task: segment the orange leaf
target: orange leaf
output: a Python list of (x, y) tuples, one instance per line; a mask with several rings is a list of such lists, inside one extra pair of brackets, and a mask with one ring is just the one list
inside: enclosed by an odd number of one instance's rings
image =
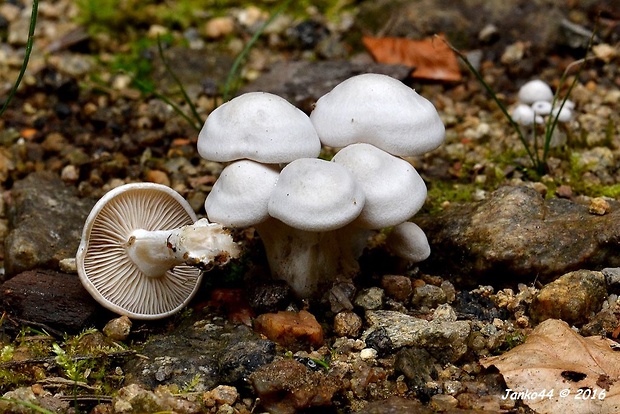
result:
[(443, 40), (443, 34), (434, 37), (421, 40), (413, 40), (404, 38), (390, 37), (375, 38), (367, 36), (363, 37), (363, 43), (375, 60), (380, 63), (393, 64), (401, 64), (413, 67), (412, 78), (445, 81), (460, 81), (462, 77), (456, 55)]

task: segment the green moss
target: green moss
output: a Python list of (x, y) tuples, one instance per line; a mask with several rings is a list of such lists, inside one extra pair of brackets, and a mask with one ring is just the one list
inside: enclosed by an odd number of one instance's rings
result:
[(468, 184), (440, 181), (433, 181), (428, 184), (428, 191), (427, 200), (422, 212), (431, 213), (435, 213), (443, 210), (442, 205), (447, 202), (471, 202), (474, 198), (473, 196), (475, 192), (479, 187), (473, 184)]

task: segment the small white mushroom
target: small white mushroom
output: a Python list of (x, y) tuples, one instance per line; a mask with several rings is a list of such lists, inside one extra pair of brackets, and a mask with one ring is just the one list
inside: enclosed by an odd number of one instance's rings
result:
[(429, 243), (425, 234), (421, 228), (416, 224), (412, 222), (405, 222), (394, 227), (387, 237), (386, 242), (386, 247), (394, 254), (412, 263), (420, 262), (428, 258), (431, 252)]
[(408, 162), (392, 155), (369, 144), (352, 144), (342, 149), (333, 157), (332, 161), (344, 166), (352, 172), (365, 194), (366, 201), (360, 215), (356, 220), (356, 224), (369, 229), (379, 229), (396, 225), (411, 218), (422, 206), (426, 199), (427, 191), (425, 183), (412, 165)]
[(132, 183), (115, 188), (102, 197), (91, 210), (84, 227), (81, 242), (76, 255), (77, 269), (81, 282), (90, 294), (103, 306), (119, 314), (136, 319), (154, 319), (166, 317), (178, 311), (190, 301), (199, 287), (203, 270), (226, 263), (239, 254), (239, 247), (220, 224), (209, 223), (206, 219), (198, 220), (190, 205), (178, 193), (166, 186), (152, 183)]
[(432, 103), (398, 80), (385, 75), (371, 73), (355, 76), (344, 81), (318, 100), (310, 116), (323, 145), (339, 148), (356, 143), (368, 143), (391, 154), (399, 156), (413, 156), (428, 152), (436, 148), (445, 140), (445, 127)]
[(323, 289), (332, 285), (337, 277), (350, 278), (360, 269), (357, 260), (365, 244), (366, 231), (350, 225), (359, 215), (365, 203), (365, 196), (353, 175), (348, 169), (338, 164), (319, 159), (302, 158), (294, 161), (284, 167), (269, 200), (268, 209), (271, 219), (254, 226), (262, 239), (273, 276), (286, 281), (296, 295), (302, 298), (316, 297)]
[(552, 110), (552, 106), (551, 102), (547, 101), (537, 101), (533, 103), (532, 103), (531, 107), (535, 114), (543, 116), (548, 115), (550, 114)]
[(565, 105), (561, 107), (559, 106), (558, 106), (552, 109), (551, 114), (552, 117), (557, 117), (558, 121), (561, 122), (568, 122), (572, 120), (572, 112), (570, 108)]
[(361, 212), (365, 202), (365, 195), (352, 173), (345, 167), (325, 160), (310, 158), (303, 158), (294, 161), (284, 167), (269, 201), (268, 210), (270, 215), (295, 228), (308, 231), (325, 231), (337, 229), (353, 221)]
[(261, 164), (257, 162), (248, 160), (241, 160), (232, 163), (224, 168), (205, 201), (205, 209), (210, 220), (231, 227), (248, 227), (264, 221), (269, 217), (268, 210), (268, 203), (279, 176), (279, 169), (274, 166)]
[(538, 124), (542, 124), (544, 122), (543, 118), (535, 113), (531, 106), (524, 104), (519, 104), (511, 111), (511, 116), (514, 121), (519, 124), (525, 126), (533, 125), (534, 123)]
[(305, 157), (318, 157), (321, 145), (318, 136), (308, 116), (285, 99), (273, 94), (262, 92), (251, 92), (239, 96), (220, 106), (209, 115), (198, 137), (197, 148), (201, 157), (211, 161), (224, 162), (247, 159), (270, 164), (287, 163), (295, 159)]
[(553, 92), (548, 84), (541, 80), (537, 79), (526, 82), (519, 90), (518, 95), (519, 102), (530, 105), (537, 101), (543, 101), (552, 102), (554, 97)]

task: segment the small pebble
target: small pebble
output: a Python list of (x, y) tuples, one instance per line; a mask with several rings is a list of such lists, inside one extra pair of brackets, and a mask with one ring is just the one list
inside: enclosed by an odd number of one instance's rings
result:
[(387, 295), (392, 298), (399, 301), (406, 301), (411, 295), (413, 291), (411, 281), (408, 277), (400, 275), (384, 275), (381, 280), (381, 285)]
[(108, 337), (114, 340), (123, 341), (128, 337), (131, 330), (132, 323), (130, 319), (126, 316), (122, 316), (118, 318), (113, 319), (106, 324), (103, 329), (103, 333)]
[(611, 208), (608, 202), (604, 198), (600, 197), (592, 198), (589, 205), (589, 213), (596, 215), (604, 215), (610, 212)]
[(377, 357), (378, 353), (376, 349), (370, 348), (365, 348), (360, 351), (360, 358), (363, 360), (369, 360), (374, 359)]
[(350, 337), (354, 338), (359, 336), (363, 323), (362, 318), (355, 313), (351, 311), (344, 311), (337, 314), (334, 318), (334, 332), (337, 336), (342, 337)]
[(370, 287), (372, 288), (365, 289), (359, 292), (355, 298), (354, 304), (366, 310), (375, 310), (381, 308), (383, 304), (384, 290), (380, 288), (376, 287)]

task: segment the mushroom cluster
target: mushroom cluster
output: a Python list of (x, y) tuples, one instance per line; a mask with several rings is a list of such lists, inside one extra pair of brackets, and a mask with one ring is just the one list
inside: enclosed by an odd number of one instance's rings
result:
[(526, 82), (519, 90), (518, 95), (518, 102), (512, 111), (511, 115), (514, 121), (523, 126), (529, 126), (539, 124), (544, 124), (546, 121), (545, 117), (550, 115), (553, 120), (556, 116), (559, 122), (569, 122), (572, 118), (572, 111), (574, 108), (574, 103), (569, 100), (564, 100), (554, 106), (554, 95), (549, 85), (542, 80), (537, 79)]
[[(259, 92), (243, 94), (220, 106), (209, 115), (198, 137), (198, 152), (206, 160), (228, 162), (204, 203), (208, 219), (228, 227), (254, 227), (263, 242), (272, 275), (287, 282), (298, 297), (312, 298), (339, 279), (350, 280), (359, 270), (358, 260), (373, 230), (394, 228), (387, 242), (393, 252), (411, 261), (422, 261), (431, 253), (424, 232), (409, 220), (422, 206), (426, 197), (426, 186), (414, 167), (402, 157), (419, 155), (434, 149), (444, 141), (444, 126), (435, 108), (430, 102), (396, 79), (380, 74), (362, 74), (344, 81), (318, 100), (310, 117), (282, 98), (269, 93)], [(339, 149), (331, 161), (318, 158), (322, 146)]]
[(120, 186), (108, 192), (96, 203), (85, 222), (81, 242), (76, 255), (77, 270), (82, 283), (89, 293), (103, 306), (114, 312), (136, 319), (158, 319), (174, 314), (188, 303), (199, 288), (203, 271), (226, 264), (232, 258), (238, 257), (240, 248), (222, 226), (197, 217), (189, 203), (176, 192), (167, 186), (151, 183), (132, 183)]

